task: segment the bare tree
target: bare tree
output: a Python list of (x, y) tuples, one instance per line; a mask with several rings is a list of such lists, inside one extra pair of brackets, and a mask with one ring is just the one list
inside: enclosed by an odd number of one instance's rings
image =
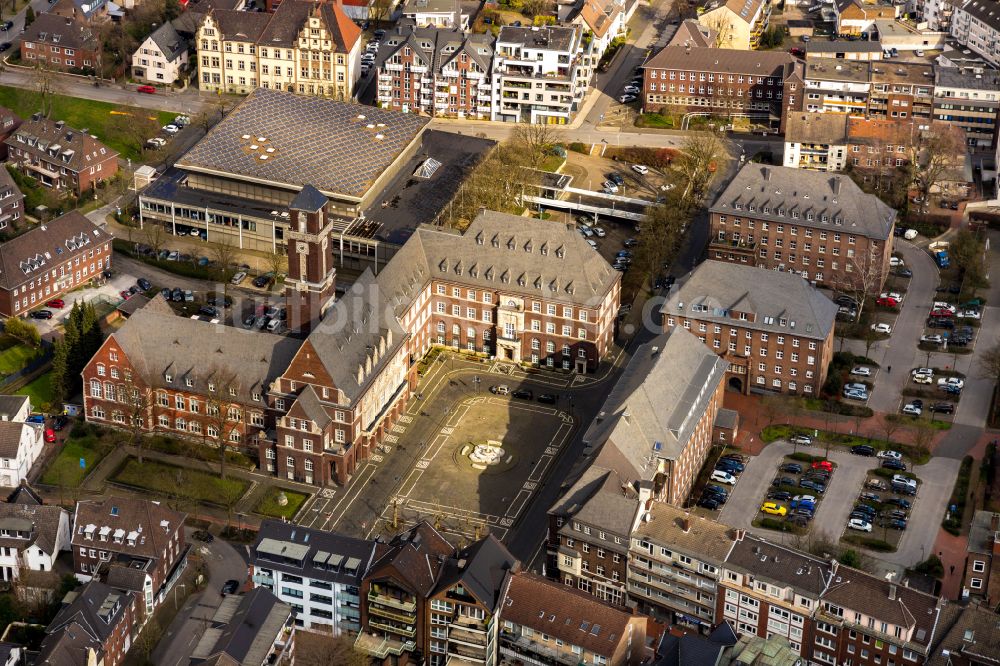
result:
[(144, 228), (144, 236), (147, 244), (152, 250), (157, 256), (166, 239), (166, 230), (163, 225), (157, 222), (148, 222)]
[(279, 274), (286, 272), (287, 268), (287, 257), (281, 253), (269, 251), (265, 253), (264, 260), (265, 266), (268, 270), (270, 272), (274, 274), (276, 281)]
[(857, 305), (857, 321), (862, 321), (862, 314), (871, 294), (875, 293), (884, 282), (886, 274), (886, 267), (882, 264), (880, 256), (874, 250), (866, 254), (862, 253), (848, 258), (846, 263), (847, 273), (839, 280), (838, 288), (850, 295)]
[(930, 191), (948, 180), (961, 174), (967, 152), (964, 132), (956, 126), (943, 123), (932, 123), (930, 128), (920, 132), (917, 141), (910, 145), (910, 162), (913, 173), (913, 181), (926, 200), (930, 195)]
[(39, 112), (47, 118), (51, 115), (54, 99), (59, 89), (59, 82), (58, 73), (44, 60), (36, 60), (30, 71), (31, 87), (38, 99)]
[(1000, 385), (1000, 341), (983, 353), (979, 359), (978, 373), (981, 378), (992, 380), (995, 385)]
[(140, 631), (133, 644), (133, 648), (137, 653), (143, 662), (150, 663), (151, 654), (163, 636), (162, 629), (154, 616), (149, 618), (147, 622), (142, 626)]
[(686, 139), (677, 158), (674, 162), (675, 167), (685, 181), (686, 185), (682, 195), (683, 200), (697, 201), (705, 191), (712, 177), (714, 171), (718, 169), (722, 160), (728, 155), (727, 147), (725, 141), (714, 134), (696, 134)]
[(520, 123), (514, 128), (510, 139), (511, 143), (525, 151), (528, 163), (533, 168), (539, 168), (544, 161), (548, 150), (556, 140), (554, 134), (549, 125), (541, 124), (534, 124)]
[(229, 403), (219, 397), (219, 392), (224, 389), (218, 385), (215, 390), (206, 397), (205, 406), (205, 417), (206, 421), (205, 438), (218, 448), (220, 461), (220, 477), (226, 479), (226, 465), (227, 419), (229, 407)]
[(885, 433), (885, 441), (888, 446), (892, 446), (892, 436), (902, 425), (899, 416), (895, 414), (886, 414), (882, 420), (882, 428)]
[(144, 435), (147, 425), (152, 419), (151, 409), (154, 401), (152, 388), (136, 380), (132, 370), (124, 370), (124, 384), (119, 388), (122, 397), (127, 407), (126, 416), (132, 446), (137, 449), (137, 459), (140, 464), (144, 463), (143, 454), (146, 443)]
[[(664, 203), (648, 208), (640, 235), (641, 241), (638, 247), (637, 265), (654, 281), (662, 272), (661, 266), (673, 260), (683, 238), (684, 226), (688, 218), (686, 207), (677, 195), (668, 197)], [(674, 194), (675, 190), (669, 194)]]
[(301, 666), (368, 666), (371, 658), (355, 649), (353, 636), (343, 635), (336, 638), (329, 636), (310, 633), (302, 639), (297, 638), (295, 660)]
[(733, 48), (734, 30), (733, 24), (727, 17), (725, 12), (721, 12), (699, 18), (699, 23), (715, 32), (715, 47), (720, 48)]
[(229, 282), (235, 272), (235, 265), (238, 254), (238, 250), (227, 237), (223, 236), (218, 241), (213, 244), (211, 252), (213, 260), (215, 261), (215, 269), (222, 284), (224, 295), (228, 292)]
[(150, 112), (134, 107), (122, 106), (111, 111), (111, 117), (110, 130), (138, 153), (143, 153), (148, 147), (146, 143), (148, 139), (157, 135), (160, 130), (159, 124)]
[(389, 18), (389, 16), (395, 4), (395, 0), (373, 0), (369, 5), (369, 18), (372, 23), (377, 24)]

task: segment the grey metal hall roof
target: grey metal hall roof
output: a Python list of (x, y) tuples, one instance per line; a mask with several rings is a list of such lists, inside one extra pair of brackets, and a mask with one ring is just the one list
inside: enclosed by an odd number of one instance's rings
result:
[(428, 118), (344, 102), (260, 88), (248, 96), (176, 163), (183, 169), (226, 175), (248, 181), (296, 189), (309, 183), (328, 196), (363, 197), (374, 181), (386, 171), (429, 122)]

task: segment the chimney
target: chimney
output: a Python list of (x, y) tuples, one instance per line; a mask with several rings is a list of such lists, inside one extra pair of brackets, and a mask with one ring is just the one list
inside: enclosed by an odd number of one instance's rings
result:
[(61, 131), (65, 125), (65, 122), (62, 120), (58, 120), (55, 124), (56, 129)]
[(888, 597), (891, 601), (896, 599), (896, 583), (890, 583), (889, 588)]
[(762, 170), (763, 179), (766, 181), (769, 181), (771, 175), (770, 171), (767, 167), (763, 167)]
[(836, 576), (839, 568), (839, 564), (838, 560), (834, 558), (830, 562), (831, 572), (831, 576), (834, 577)]
[(840, 195), (841, 185), (841, 178), (838, 176), (834, 177), (832, 186), (834, 195)]
[(688, 515), (680, 519), (680, 527), (684, 533), (688, 533), (690, 530), (690, 519)]
[(1000, 531), (1000, 513), (993, 513), (990, 520), (990, 530), (994, 532)]

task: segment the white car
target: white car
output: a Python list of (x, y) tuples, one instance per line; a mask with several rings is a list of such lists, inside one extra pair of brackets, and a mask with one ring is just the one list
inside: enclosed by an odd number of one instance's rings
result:
[(915, 374), (911, 376), (914, 383), (923, 384), (933, 384), (933, 374)]
[(672, 190), (676, 187), (675, 184), (671, 183), (667, 183), (660, 186), (661, 191), (668, 191)]
[(942, 336), (938, 335), (923, 335), (920, 339), (920, 343), (942, 344), (943, 340)]
[(635, 164), (630, 167), (633, 171), (641, 175), (646, 175), (649, 170), (647, 166), (642, 165), (638, 164)]
[(925, 55), (923, 50), (919, 49), (915, 50), (915, 55), (918, 57), (922, 57)]
[(922, 413), (922, 408), (917, 406), (912, 403), (906, 403), (902, 408), (902, 413), (907, 415), (920, 416)]
[(179, 115), (174, 119), (173, 124), (182, 127), (189, 125), (191, 121), (189, 117), (185, 115)]
[(892, 482), (906, 485), (911, 487), (916, 488), (917, 484), (915, 480), (909, 477), (899, 474), (894, 474), (892, 478)]
[(181, 130), (179, 127), (173, 124), (168, 124), (162, 128), (164, 132), (172, 135), (177, 133)]
[(880, 298), (890, 298), (895, 300), (902, 303), (904, 297), (901, 293), (897, 292), (884, 292), (880, 294)]
[(160, 148), (166, 145), (166, 140), (161, 137), (154, 137), (149, 139), (148, 139), (146, 143), (148, 147), (155, 148)]
[(940, 387), (949, 386), (953, 386), (959, 389), (964, 389), (964, 380), (960, 378), (956, 377), (943, 377), (938, 379), (937, 384)]
[(627, 85), (623, 90), (623, 94), (630, 94), (637, 95), (640, 91), (639, 87), (634, 85)]
[(851, 370), (850, 374), (860, 376), (868, 377), (872, 376), (872, 369), (866, 366), (856, 366)]
[(905, 265), (903, 260), (898, 257), (890, 257), (890, 266), (895, 267), (900, 267)]
[(917, 230), (913, 229), (907, 229), (903, 235), (904, 239), (908, 240), (912, 240), (916, 238), (918, 234)]
[(591, 239), (587, 239), (587, 241), (586, 241), (592, 248), (596, 250), (598, 246), (596, 242), (595, 241)]
[(966, 310), (958, 315), (961, 318), (973, 319), (980, 320), (982, 316), (980, 311), (976, 310)]
[(234, 285), (239, 285), (242, 281), (246, 279), (247, 273), (240, 271), (235, 274), (231, 279), (231, 283)]
[(848, 528), (860, 531), (867, 532), (872, 532), (872, 525), (870, 522), (863, 520), (859, 518), (851, 518), (848, 523)]
[(912, 370), (911, 374), (916, 375), (920, 374), (923, 375), (928, 375), (933, 376), (933, 368), (919, 367)]
[(197, 237), (201, 235), (201, 230), (199, 229), (192, 229), (189, 233), (189, 235), (193, 237)]
[(710, 478), (714, 481), (731, 485), (735, 485), (738, 479), (733, 475), (722, 470), (714, 470)]
[(947, 302), (935, 301), (932, 306), (931, 310), (948, 310), (954, 314), (957, 310), (955, 306), (948, 303)]
[(602, 185), (605, 190), (611, 193), (617, 193), (619, 190), (618, 186), (614, 183), (610, 181), (605, 181)]
[(882, 450), (877, 453), (877, 457), (884, 459), (890, 459), (900, 461), (902, 460), (902, 453), (892, 450)]
[(876, 323), (871, 326), (871, 329), (877, 333), (887, 334), (891, 334), (892, 329), (890, 325), (886, 323)]
[(593, 231), (595, 235), (599, 238), (603, 238), (607, 235), (605, 230), (603, 228), (597, 227), (593, 227)]
[(579, 232), (586, 238), (593, 237), (594, 233), (591, 227), (587, 225), (581, 225), (579, 228)]
[(805, 502), (815, 504), (816, 502), (816, 497), (812, 495), (803, 494), (805, 495), (797, 495), (792, 498), (792, 502)]

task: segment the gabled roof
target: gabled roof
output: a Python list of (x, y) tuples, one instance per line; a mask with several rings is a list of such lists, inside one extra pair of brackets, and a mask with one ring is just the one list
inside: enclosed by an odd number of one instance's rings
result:
[(728, 621), (724, 619), (708, 637), (682, 630), (683, 635), (677, 635), (671, 631), (664, 632), (656, 652), (658, 658), (652, 666), (716, 666), (721, 663), (720, 658), (724, 649), (736, 645), (738, 638)]
[(595, 36), (599, 38), (605, 37), (614, 23), (614, 15), (621, 11), (620, 7), (616, 2), (611, 2), (606, 4), (601, 0), (583, 0), (579, 16)]
[[(168, 548), (169, 542), (176, 530), (181, 530), (186, 514), (177, 512), (159, 503), (148, 500), (128, 497), (117, 497), (98, 500), (82, 500), (77, 502), (73, 523), (74, 534), (71, 541), (76, 545), (100, 543), (102, 549), (152, 560), (159, 560)], [(119, 544), (109, 538), (107, 542), (85, 539), (85, 533), (89, 527), (92, 535), (106, 527), (111, 535), (118, 529), (125, 536)], [(134, 537), (134, 545), (130, 545), (127, 537)]]
[(995, 0), (968, 0), (961, 5), (961, 10), (969, 14), (994, 30), (1000, 30), (1000, 3)]
[(984, 665), (989, 664), (1000, 664), (1000, 616), (986, 607), (974, 603), (963, 606), (951, 603), (943, 609), (941, 625), (936, 633), (935, 639), (940, 638), (929, 655), (926, 666), (949, 666), (956, 663)]
[(88, 25), (80, 19), (66, 17), (48, 12), (38, 13), (35, 19), (24, 31), (22, 38), (25, 42), (31, 42), (64, 48), (87, 50), (95, 50), (98, 45), (96, 37)]
[(0, 524), (9, 528), (16, 526), (16, 523), (21, 523), (30, 530), (30, 539), (13, 538), (0, 538), (0, 545), (13, 548), (19, 551), (33, 545), (49, 555), (56, 555), (56, 547), (61, 519), (64, 514), (64, 509), (54, 505), (44, 505), (9, 503), (0, 503)]
[(418, 27), (408, 19), (403, 19), (398, 25), (396, 31), (387, 33), (376, 60), (376, 69), (381, 69), (385, 62), (405, 47), (409, 47), (418, 61), (428, 67), (430, 71), (439, 74), (447, 64), (464, 53), (475, 63), (482, 72), (489, 73), (493, 54), (492, 41), (488, 35), (466, 32), (457, 27), (443, 28), (430, 26)]
[[(633, 485), (634, 478), (618, 470), (605, 467), (599, 457), (583, 471), (580, 476), (551, 509), (550, 514), (564, 518), (563, 530), (569, 535), (572, 530), (572, 522), (576, 521), (627, 538), (631, 532), (639, 506), (638, 495)], [(618, 548), (609, 542), (610, 549)]]
[(0, 419), (10, 420), (28, 404), (31, 402), (29, 396), (15, 395), (0, 395)]
[(0, 244), (0, 288), (11, 290), (42, 275), (76, 253), (112, 240), (112, 236), (103, 231), (78, 211), (72, 211), (47, 223), (31, 227), (28, 231)]
[(683, 45), (671, 45), (662, 49), (643, 65), (645, 69), (679, 69), (731, 73), (739, 73), (768, 76), (781, 76), (787, 67), (795, 66), (797, 59), (786, 51), (751, 51), (730, 49), (687, 47)]
[(249, 12), (231, 9), (212, 9), (206, 16), (206, 20), (210, 18), (215, 21), (222, 39), (257, 43), (273, 15), (260, 12)]
[(257, 666), (264, 663), (271, 648), (285, 626), (289, 621), (292, 613), (290, 605), (281, 602), (269, 589), (258, 587), (242, 596), (234, 614), (221, 630), (221, 634), (214, 647), (213, 655), (225, 654), (238, 664), (245, 666)]
[(369, 569), (368, 578), (377, 579), (390, 578), (420, 597), (427, 597), (435, 587), (443, 567), (444, 558), (453, 556), (455, 551), (449, 542), (426, 521), (422, 521), (412, 528), (397, 535), (380, 549), (381, 551)]
[(715, 48), (718, 35), (717, 31), (707, 26), (702, 25), (695, 19), (686, 19), (679, 25), (677, 30), (666, 46), (679, 46), (705, 48)]
[(718, 565), (725, 561), (735, 544), (736, 531), (721, 523), (662, 502), (653, 502), (632, 535), (638, 539), (647, 539), (656, 544), (667, 545), (687, 555), (697, 557)]
[(48, 632), (42, 641), (36, 662), (48, 666), (81, 666), (89, 663), (88, 657), (92, 652), (96, 654), (99, 662), (102, 655), (103, 645), (99, 639), (92, 635), (86, 626), (79, 622), (71, 621), (66, 623), (56, 631)]
[(172, 62), (186, 52), (187, 48), (187, 43), (178, 33), (172, 23), (167, 22), (163, 24), (158, 28), (149, 36), (168, 62)]
[(8, 421), (0, 421), (0, 458), (4, 458), (12, 460), (17, 459), (23, 433), (26, 428), (34, 434), (34, 426), (28, 424)]
[(335, 53), (349, 53), (360, 38), (362, 31), (345, 13), (342, 7), (332, 2), (322, 2), (318, 3), (307, 0), (282, 0), (261, 33), (257, 43), (263, 47), (273, 46), (290, 48), (296, 45), (299, 34), (306, 25), (310, 17), (319, 17), (324, 29), (328, 31)]
[(20, 485), (13, 491), (7, 499), (8, 503), (12, 504), (32, 506), (36, 506), (44, 504), (43, 499), (28, 485), (26, 481), (22, 481)]
[(819, 597), (825, 592), (834, 579), (830, 562), (797, 550), (769, 542), (747, 533), (743, 538), (737, 541), (728, 556), (725, 565), (728, 568), (751, 573), (757, 579), (763, 579), (781, 587), (794, 586), (799, 593)]
[(460, 585), (490, 611), (496, 611), (506, 577), (517, 566), (517, 560), (494, 535), (488, 535), (456, 553), (454, 557), (447, 559), (436, 588), (438, 593), (452, 589), (455, 585)]
[(757, 14), (765, 3), (765, 0), (714, 0), (705, 6), (705, 14), (724, 7), (748, 24), (752, 22)]
[(103, 643), (114, 631), (131, 604), (133, 593), (116, 589), (96, 580), (92, 580), (76, 590), (69, 592), (63, 600), (61, 609), (46, 629), (47, 634), (52, 634), (69, 629), (74, 624), (82, 627), (89, 636)]

